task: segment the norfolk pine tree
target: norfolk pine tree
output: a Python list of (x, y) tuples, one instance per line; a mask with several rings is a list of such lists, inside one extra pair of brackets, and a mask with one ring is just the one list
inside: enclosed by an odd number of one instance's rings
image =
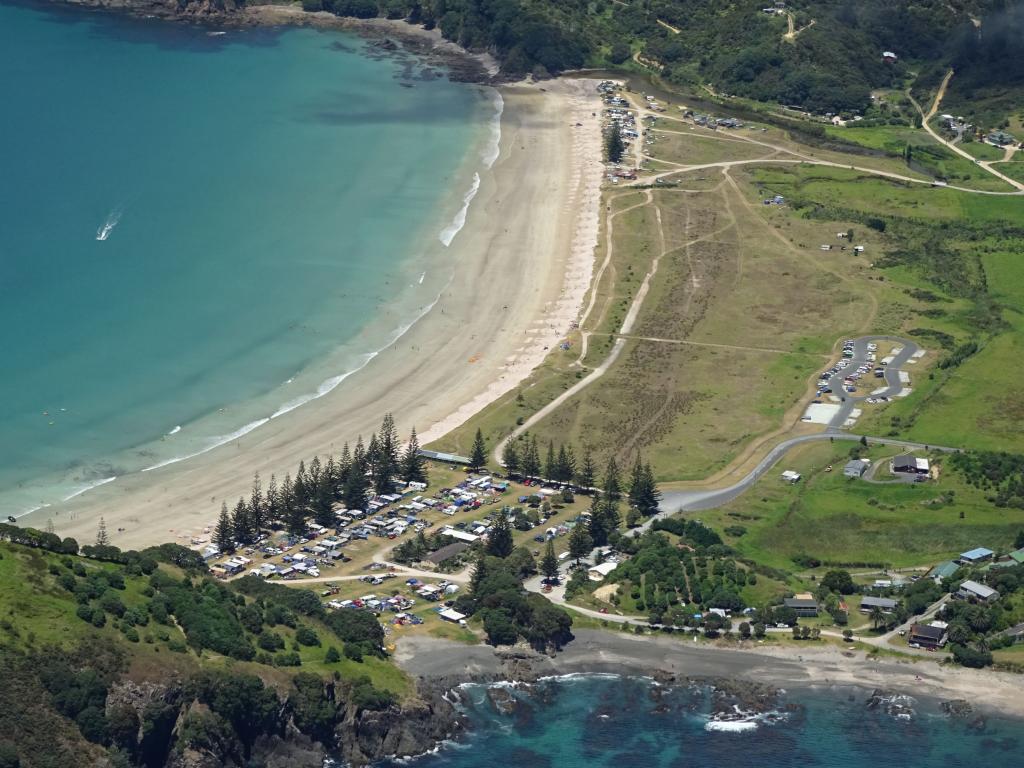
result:
[(482, 432), (480, 428), (478, 428), (475, 435), (473, 444), (470, 455), (470, 468), (477, 470), (485, 466), (487, 462), (486, 446)]

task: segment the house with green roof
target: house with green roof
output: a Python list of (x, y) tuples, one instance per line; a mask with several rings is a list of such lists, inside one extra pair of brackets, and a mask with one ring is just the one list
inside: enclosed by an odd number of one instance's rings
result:
[(936, 565), (926, 574), (937, 583), (947, 578), (951, 578), (961, 566), (953, 561), (946, 561)]

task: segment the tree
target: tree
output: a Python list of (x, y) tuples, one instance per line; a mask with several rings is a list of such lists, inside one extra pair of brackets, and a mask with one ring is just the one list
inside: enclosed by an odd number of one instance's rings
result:
[(549, 539), (546, 545), (544, 554), (540, 564), (541, 572), (546, 580), (551, 581), (556, 580), (559, 574), (559, 565), (557, 557), (555, 553), (553, 541)]
[(506, 513), (502, 510), (498, 513), (497, 518), (488, 535), (486, 551), (489, 555), (503, 558), (508, 557), (512, 552), (514, 547), (511, 527)]
[(621, 134), (621, 129), (618, 123), (613, 121), (607, 133), (605, 148), (608, 161), (612, 163), (619, 163), (622, 159), (625, 150), (625, 146)]
[(618, 502), (621, 498), (621, 484), (618, 466), (614, 456), (610, 457), (605, 471), (603, 492), (606, 498), (613, 502)]
[(477, 470), (485, 466), (487, 462), (486, 444), (481, 430), (479, 427), (476, 432), (470, 454), (470, 468)]
[(252, 539), (249, 522), (249, 514), (244, 499), (240, 497), (233, 511), (231, 519), (232, 534), (235, 540), (243, 544), (250, 543)]
[(336, 647), (332, 646), (327, 649), (324, 661), (329, 664), (337, 663), (340, 659), (340, 655)]
[(392, 479), (400, 473), (399, 452), (399, 440), (392, 415), (388, 413), (384, 416), (377, 441), (376, 464), (374, 475), (374, 489), (377, 494), (387, 493), (390, 489)]
[(226, 504), (226, 502), (222, 502), (222, 506), (217, 524), (214, 531), (213, 540), (221, 553), (229, 553), (234, 551), (235, 547), (231, 523)]
[(368, 468), (367, 456), (361, 437), (359, 437), (354, 448), (351, 465), (347, 474), (345, 483), (342, 493), (342, 500), (347, 508), (362, 510), (366, 508), (369, 483), (366, 473)]
[(101, 516), (98, 527), (95, 545), (98, 547), (103, 547), (111, 545), (105, 522), (105, 519)]
[(1024, 549), (1024, 529), (1021, 529), (1017, 534), (1015, 539), (1014, 546), (1017, 549)]
[(766, 625), (761, 622), (756, 622), (753, 626), (753, 631), (754, 637), (759, 639), (764, 637), (766, 633)]
[(255, 537), (258, 538), (262, 530), (267, 524), (266, 503), (262, 493), (259, 472), (255, 473), (249, 503), (250, 523)]
[(280, 497), (275, 476), (272, 474), (269, 481), (265, 497), (265, 519), (268, 524), (272, 521), (276, 521), (280, 519), (281, 513)]
[(516, 440), (511, 438), (505, 442), (502, 452), (502, 462), (507, 471), (511, 474), (517, 474), (520, 468), (520, 458)]
[(333, 483), (333, 477), (328, 472), (324, 472), (319, 476), (312, 504), (314, 518), (317, 524), (326, 527), (338, 524), (333, 509), (334, 500)]
[(661, 498), (661, 494), (657, 489), (652, 470), (649, 463), (645, 465), (641, 463), (639, 454), (632, 470), (629, 494), (629, 504), (643, 515), (650, 515), (657, 512)]
[(874, 629), (877, 629), (885, 623), (885, 615), (879, 606), (873, 606), (869, 613), (869, 618)]
[(741, 622), (739, 626), (739, 634), (742, 639), (749, 639), (751, 632), (751, 625), (747, 622)]
[(576, 477), (576, 485), (583, 489), (590, 489), (595, 486), (596, 470), (591, 451), (589, 447), (585, 447), (581, 465)]
[(560, 482), (571, 482), (575, 472), (575, 457), (571, 446), (560, 445), (558, 455), (556, 461), (556, 479)]
[(539, 453), (535, 436), (531, 436), (524, 439), (524, 450), (522, 458), (522, 473), (527, 478), (539, 477), (541, 470)]
[(426, 462), (419, 453), (420, 447), (415, 427), (413, 428), (401, 462), (401, 477), (407, 483), (415, 482), (422, 483), (427, 483)]
[(857, 589), (849, 572), (842, 570), (830, 570), (825, 574), (820, 583), (822, 587), (826, 588), (831, 591), (844, 595), (848, 595), (853, 594)]
[(558, 470), (558, 466), (556, 460), (556, 456), (553, 441), (549, 441), (546, 456), (544, 468), (544, 476), (548, 479), (553, 480), (557, 480)]
[(847, 629), (842, 631), (843, 638), (845, 642), (851, 642), (853, 637), (853, 630)]
[(577, 523), (570, 534), (568, 542), (569, 552), (570, 557), (577, 561), (586, 556), (590, 553), (594, 546), (594, 541), (587, 526), (581, 523)]

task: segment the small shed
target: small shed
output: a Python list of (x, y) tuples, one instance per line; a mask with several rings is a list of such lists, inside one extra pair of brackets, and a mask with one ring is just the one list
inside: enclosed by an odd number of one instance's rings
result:
[(463, 623), (466, 617), (464, 614), (449, 608), (438, 612), (438, 614), (443, 620), (455, 623)]
[(603, 562), (588, 569), (588, 576), (591, 581), (601, 581), (613, 571), (616, 569), (618, 564), (613, 562)]
[(870, 461), (862, 459), (855, 459), (850, 461), (845, 465), (843, 473), (845, 477), (854, 478), (861, 478), (870, 466)]

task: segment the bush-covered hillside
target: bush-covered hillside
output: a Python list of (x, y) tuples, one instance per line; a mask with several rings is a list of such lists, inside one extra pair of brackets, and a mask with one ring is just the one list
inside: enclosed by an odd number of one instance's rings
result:
[(376, 735), (365, 722), (395, 721), (386, 728), (444, 728), (447, 722), (427, 705), (416, 704), (423, 720), (408, 712), (411, 690), (403, 675), (384, 657), (382, 629), (373, 614), (358, 612), (328, 615), (314, 593), (246, 581), (229, 586), (211, 579), (193, 553), (171, 544), (139, 553), (89, 547), (91, 558), (67, 553), (78, 546), (54, 536), (5, 526), (0, 531), (0, 741), (0, 765), (45, 768), (77, 765), (156, 766), (191, 764), (234, 766), (261, 764), (269, 750), (297, 754), (295, 765), (316, 764), (330, 750), (359, 762), (377, 757)]
[[(440, 29), (444, 36), (474, 50), (488, 50), (499, 56), (507, 73), (554, 73), (585, 66), (622, 65), (637, 51), (672, 83), (709, 86), (717, 92), (796, 105), (818, 112), (859, 110), (867, 105), (871, 89), (901, 86), (920, 73), (937, 84), (936, 72), (954, 63), (962, 82), (992, 90), (1024, 84), (1022, 57), (1015, 52), (1024, 31), (1024, 10), (999, 0), (889, 2), (885, 0), (798, 0), (776, 4), (774, 0), (628, 0), (386, 0), (302, 0), (307, 10), (328, 10), (343, 16), (404, 18)], [(883, 62), (884, 50), (898, 54), (896, 62)], [(971, 91), (965, 87), (959, 91), (965, 98)]]

